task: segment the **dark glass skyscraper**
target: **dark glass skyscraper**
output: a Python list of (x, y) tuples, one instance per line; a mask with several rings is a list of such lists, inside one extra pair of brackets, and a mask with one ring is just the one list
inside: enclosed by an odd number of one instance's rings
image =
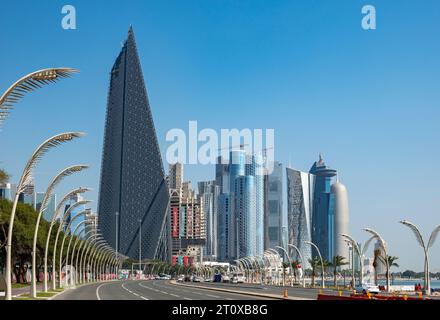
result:
[(160, 152), (136, 46), (133, 30), (130, 28), (127, 39), (111, 70), (102, 160), (98, 213), (99, 217), (98, 221), (100, 230), (107, 241), (114, 248), (118, 242), (118, 250), (121, 254), (137, 259), (139, 255), (139, 228), (142, 235), (141, 251), (142, 259), (150, 258), (165, 258), (167, 246), (167, 235), (169, 231), (166, 226), (168, 199), (169, 195)]
[(330, 197), (331, 193), (330, 191), (332, 179), (337, 173), (337, 171), (327, 166), (320, 155), (319, 160), (315, 162), (310, 170), (310, 174), (314, 174), (315, 178), (312, 215), (312, 240), (320, 249), (322, 256), (331, 262), (333, 255), (333, 243), (334, 239), (333, 228), (333, 198)]

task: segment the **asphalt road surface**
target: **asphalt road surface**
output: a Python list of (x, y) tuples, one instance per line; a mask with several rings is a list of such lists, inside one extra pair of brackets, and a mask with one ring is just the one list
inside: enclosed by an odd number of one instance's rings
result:
[(54, 298), (54, 300), (254, 300), (269, 299), (240, 294), (222, 292), (205, 289), (201, 287), (193, 288), (180, 285), (172, 284), (168, 281), (162, 280), (129, 280), (125, 281), (121, 281), (98, 283), (88, 285), (80, 286), (75, 289), (67, 290)]

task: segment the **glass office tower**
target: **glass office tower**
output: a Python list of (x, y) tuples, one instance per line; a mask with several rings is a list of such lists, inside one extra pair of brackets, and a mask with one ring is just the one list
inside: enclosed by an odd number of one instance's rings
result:
[(137, 259), (139, 255), (139, 229), (141, 228), (142, 238), (141, 251), (142, 259), (164, 258), (171, 258), (163, 256), (160, 248), (167, 248), (161, 244), (168, 243), (164, 239), (167, 235), (166, 221), (169, 195), (159, 147), (136, 46), (133, 30), (130, 28), (127, 39), (111, 70), (102, 158), (100, 189), (98, 210), (99, 220), (99, 227), (104, 237), (114, 249), (118, 242), (118, 249), (121, 254)]
[(312, 232), (312, 240), (319, 248), (323, 257), (329, 261), (331, 261), (333, 254), (333, 241), (334, 237), (333, 230), (333, 206), (330, 187), (331, 189), (332, 178), (336, 176), (337, 171), (328, 167), (324, 162), (322, 157), (320, 154), (319, 160), (315, 162), (309, 172), (315, 176), (315, 180), (312, 216), (313, 225)]
[[(288, 243), (298, 247), (303, 257), (304, 261), (301, 262), (303, 266), (303, 270), (310, 268), (308, 260), (312, 258), (312, 249), (310, 245), (305, 243), (304, 241), (312, 241), (312, 214), (313, 210), (315, 177), (314, 175), (289, 168), (286, 168), (287, 182), (287, 197)], [(296, 260), (300, 260), (300, 258), (295, 251), (291, 251)]]

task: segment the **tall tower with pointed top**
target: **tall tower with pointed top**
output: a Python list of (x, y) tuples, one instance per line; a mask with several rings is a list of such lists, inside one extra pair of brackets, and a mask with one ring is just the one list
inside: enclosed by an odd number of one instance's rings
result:
[[(99, 216), (98, 221), (100, 230), (107, 241), (112, 247), (116, 248), (116, 243), (120, 254), (137, 259), (141, 248), (141, 259), (162, 258), (164, 237), (167, 232), (167, 226), (168, 190), (159, 147), (143, 77), (134, 34), (132, 27), (130, 27), (127, 39), (111, 70), (102, 158), (98, 211)], [(139, 241), (140, 231), (142, 235), (140, 245)]]

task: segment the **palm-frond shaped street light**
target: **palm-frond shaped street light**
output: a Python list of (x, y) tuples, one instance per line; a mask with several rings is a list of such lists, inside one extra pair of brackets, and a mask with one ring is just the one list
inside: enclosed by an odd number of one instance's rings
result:
[[(373, 239), (377, 239), (376, 238), (375, 236), (370, 237), (365, 243), (363, 246), (359, 245), (355, 240), (354, 238), (349, 235), (345, 234), (341, 234), (341, 236), (345, 238), (352, 246), (354, 253), (355, 251), (359, 258), (359, 269), (360, 273), (359, 280), (359, 286), (362, 287), (363, 283), (363, 257), (368, 249), (369, 245)], [(354, 287), (354, 283), (353, 281), (353, 285)]]
[(435, 241), (440, 230), (440, 225), (436, 226), (432, 232), (428, 241), (428, 244), (426, 245), (424, 240), (418, 227), (409, 221), (404, 220), (399, 222), (410, 228), (413, 232), (419, 245), (423, 248), (424, 252), (424, 287), (426, 295), (430, 295), (431, 291), (430, 285), (429, 264), (429, 250), (433, 245)]
[(12, 248), (12, 236), (16, 210), (20, 194), (24, 192), (32, 180), (32, 174), (34, 169), (42, 158), (50, 149), (58, 146), (66, 142), (72, 141), (74, 139), (83, 136), (85, 133), (77, 132), (68, 132), (59, 134), (52, 137), (43, 142), (34, 152), (28, 161), (24, 169), (18, 185), (12, 208), (8, 229), (8, 235), (6, 248), (7, 252), (6, 265), (6, 300), (12, 300), (11, 283)]
[(370, 228), (364, 228), (363, 230), (371, 234), (375, 239), (379, 241), (380, 245), (384, 252), (384, 257), (386, 269), (386, 270), (387, 293), (391, 291), (390, 276), (390, 267), (389, 263), (387, 246), (385, 241), (378, 232)]
[(49, 68), (33, 72), (23, 77), (18, 80), (6, 90), (0, 98), (0, 128), (9, 114), (10, 110), (12, 110), (15, 104), (20, 100), (28, 93), (40, 88), (46, 85), (57, 82), (61, 79), (70, 77), (75, 73), (79, 72), (77, 69), (63, 67), (61, 68)]
[[(47, 283), (47, 267), (48, 253), (49, 245), (52, 229), (62, 210), (65, 203), (66, 202), (76, 195), (84, 193), (91, 190), (89, 188), (79, 187), (67, 193), (58, 204), (54, 213), (52, 217), (47, 236), (46, 240), (44, 258), (44, 292), (47, 292), (48, 288)], [(52, 270), (53, 282), (53, 289), (56, 290), (55, 283), (55, 270)]]
[[(32, 255), (32, 262), (31, 295), (32, 297), (36, 298), (36, 271), (37, 273), (36, 259), (37, 249), (36, 251), (39, 224), (43, 213), (47, 208), (50, 199), (56, 186), (66, 177), (83, 170), (88, 168), (88, 165), (75, 165), (66, 168), (61, 171), (58, 175), (56, 175), (49, 185), (44, 196), (37, 218), (34, 233)], [(46, 276), (44, 273), (44, 277)]]

